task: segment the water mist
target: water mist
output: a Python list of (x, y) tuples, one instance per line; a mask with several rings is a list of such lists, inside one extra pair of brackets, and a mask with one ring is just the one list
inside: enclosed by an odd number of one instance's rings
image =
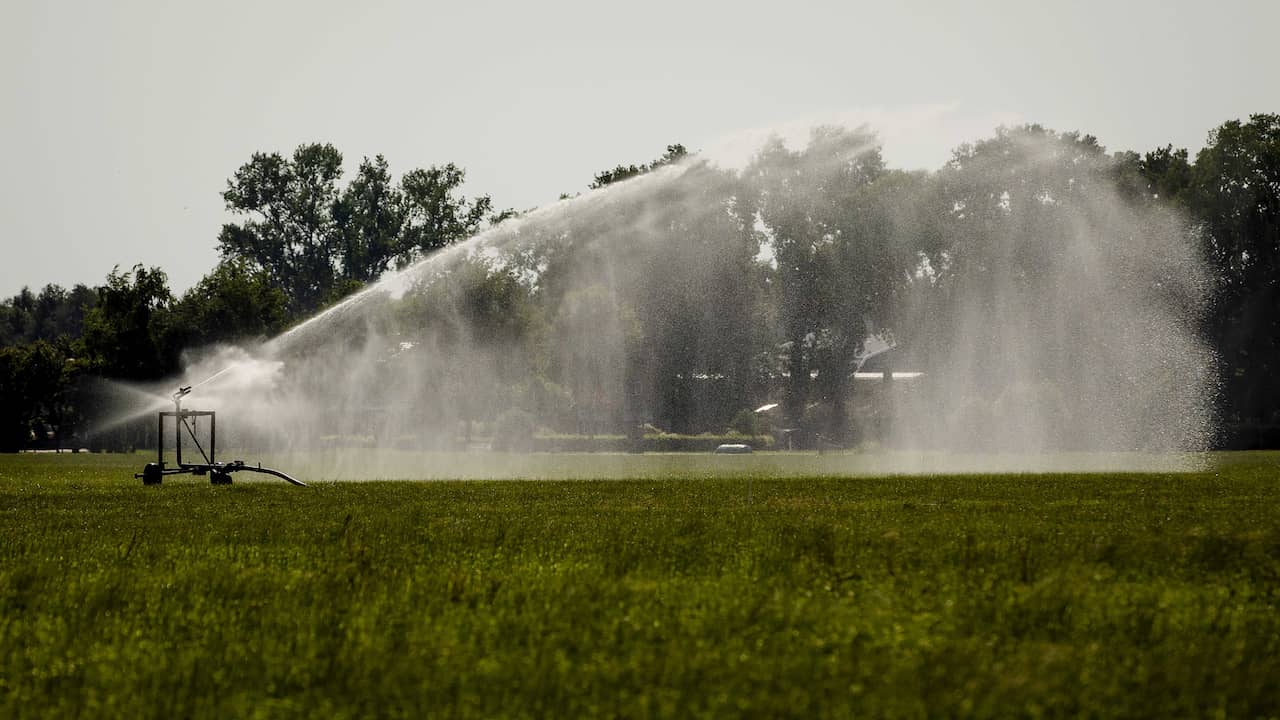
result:
[[(953, 161), (933, 174), (886, 169), (869, 130), (818, 129), (804, 149), (769, 141), (744, 168), (726, 168), (696, 157), (526, 214), (403, 268), (263, 345), (196, 352), (182, 383), (197, 385), (190, 404), (217, 410), (229, 444), (310, 455), (314, 477), (523, 476), (523, 455), (483, 451), (510, 425), (524, 423), (539, 435), (605, 437), (649, 432), (718, 433), (762, 405), (778, 405), (755, 422), (806, 447), (861, 449), (832, 460), (847, 472), (1177, 468), (1209, 444), (1213, 433), (1212, 353), (1196, 332), (1208, 285), (1192, 236), (1177, 214), (1127, 188), (1114, 165), (1090, 140), (1031, 128), (999, 131), (993, 139), (959, 149)], [(856, 372), (871, 348), (885, 348), (877, 376)]]

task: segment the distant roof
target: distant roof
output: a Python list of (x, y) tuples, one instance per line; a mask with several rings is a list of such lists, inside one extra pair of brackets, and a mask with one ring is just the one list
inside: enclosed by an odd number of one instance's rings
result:
[[(893, 371), (891, 374), (893, 380), (905, 380), (923, 377), (925, 373), (916, 371)], [(884, 373), (881, 371), (872, 372), (860, 371), (853, 374), (854, 380), (879, 380), (883, 379)]]
[(909, 369), (901, 366), (905, 358), (905, 350), (900, 346), (894, 346), (871, 355), (858, 369), (858, 373), (881, 373), (887, 370), (896, 371)]

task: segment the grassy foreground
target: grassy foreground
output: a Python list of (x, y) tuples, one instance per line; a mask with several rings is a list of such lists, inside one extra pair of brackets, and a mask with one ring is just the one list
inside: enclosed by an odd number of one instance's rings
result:
[(303, 489), (268, 481), (213, 487), (193, 478), (146, 489), (130, 477), (138, 458), (0, 456), (0, 717), (456, 717), (1011, 716), (1278, 717), (1280, 709), (1280, 457), (1252, 454), (1222, 457), (1213, 470), (1195, 474), (744, 478), (585, 481), (328, 483)]

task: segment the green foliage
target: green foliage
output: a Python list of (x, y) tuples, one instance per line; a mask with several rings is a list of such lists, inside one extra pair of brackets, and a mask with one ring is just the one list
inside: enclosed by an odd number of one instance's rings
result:
[(172, 372), (176, 368), (180, 348), (173, 341), (173, 328), (168, 321), (173, 299), (167, 285), (167, 278), (163, 270), (136, 265), (132, 270), (121, 273), (118, 268), (109, 275), (105, 285), (98, 289), (98, 301), (85, 317), (83, 342), (89, 370), (104, 376), (132, 380), (151, 380)]
[(340, 277), (342, 281), (358, 284), (371, 282), (383, 273), (403, 251), (402, 230), (406, 220), (407, 210), (401, 190), (394, 185), (387, 162), (380, 154), (371, 161), (366, 157), (362, 162), (356, 176), (347, 187), (333, 210), (333, 218), (341, 237), (341, 260)]
[(683, 435), (672, 433), (648, 432), (643, 435), (638, 443), (623, 435), (610, 434), (586, 435), (564, 434), (538, 435), (534, 437), (531, 449), (547, 452), (581, 453), (596, 452), (710, 453), (720, 445), (728, 443), (745, 443), (758, 450), (767, 450), (774, 446), (773, 436), (731, 432), (724, 434)]
[(762, 423), (758, 414), (749, 409), (743, 409), (736, 414), (728, 426), (730, 430), (741, 435), (753, 436), (759, 434)]
[[(688, 156), (688, 150), (681, 144), (667, 145), (666, 151), (661, 157), (647, 164), (635, 165), (636, 164), (623, 165), (619, 164), (615, 168), (597, 173), (589, 188), (596, 189), (649, 172), (658, 168), (678, 162)], [(567, 196), (562, 195), (561, 199)]]
[(512, 408), (499, 415), (494, 424), (492, 443), (492, 449), (500, 451), (527, 451), (532, 449), (534, 436), (537, 427), (535, 418), (529, 413), (520, 409)]
[(646, 433), (643, 438), (643, 450), (649, 452), (710, 452), (715, 450), (718, 445), (729, 443), (744, 443), (750, 445), (755, 449), (770, 449), (774, 442), (772, 436), (748, 435), (730, 432), (724, 435), (718, 435), (707, 433), (696, 435), (686, 435), (671, 433)]
[(1188, 153), (1186, 149), (1174, 149), (1170, 144), (1144, 155), (1141, 165), (1142, 175), (1148, 180), (1150, 192), (1157, 198), (1165, 198), (1171, 201), (1175, 201), (1183, 196), (1192, 183), (1192, 168), (1188, 160)]
[(83, 409), (77, 402), (76, 384), (85, 362), (75, 357), (83, 352), (81, 341), (85, 316), (97, 303), (97, 293), (80, 284), (69, 291), (51, 283), (36, 294), (25, 288), (17, 295), (0, 303), (0, 452), (12, 452), (31, 445), (46, 446), (47, 433), (53, 432), (55, 442), (61, 444), (77, 429)]
[[(85, 456), (0, 458), (0, 715), (155, 717), (553, 716), (756, 717), (1005, 717), (1026, 715), (1132, 717), (1271, 717), (1280, 712), (1274, 688), (1280, 673), (1277, 457), (1249, 454), (1205, 474), (802, 478), (672, 476), (666, 480), (324, 484), (303, 490), (263, 481), (215, 489), (199, 478), (147, 489), (129, 478), (140, 459)], [(753, 459), (706, 457), (709, 467)]]
[(619, 453), (631, 451), (635, 446), (625, 435), (609, 434), (582, 435), (576, 434), (541, 434), (534, 437), (531, 449), (541, 452), (568, 453)]
[(872, 189), (887, 173), (877, 139), (866, 129), (852, 131), (828, 127), (815, 129), (806, 148), (793, 152), (778, 137), (767, 143), (747, 170), (755, 212), (768, 232), (776, 266), (779, 345), (784, 349), (786, 378), (782, 401), (784, 413), (790, 425), (801, 426), (806, 409), (815, 395), (827, 402), (830, 420), (825, 433), (842, 437), (846, 431), (844, 407), (848, 392), (848, 380), (868, 331), (868, 320), (883, 320), (895, 279), (909, 271), (910, 255), (893, 260), (882, 205), (887, 198)]
[(1119, 160), (1145, 199), (1165, 202), (1189, 213), (1211, 267), (1214, 298), (1203, 323), (1219, 354), (1224, 413), (1231, 422), (1253, 427), (1280, 423), (1280, 313), (1274, 311), (1280, 301), (1280, 114), (1254, 114), (1246, 122), (1231, 120), (1210, 131), (1207, 143), (1191, 164), (1186, 150), (1165, 146), (1138, 158), (1136, 153), (1120, 154)]
[(1197, 154), (1187, 203), (1201, 223), (1202, 237), (1213, 268), (1217, 298), (1208, 327), (1223, 360), (1223, 384), (1231, 417), (1265, 423), (1280, 423), (1280, 300), (1280, 114), (1256, 114), (1246, 123), (1235, 121), (1225, 123), (1210, 134), (1208, 145)]
[(286, 323), (288, 302), (284, 291), (272, 284), (266, 272), (255, 268), (244, 259), (228, 259), (223, 261), (184, 295), (174, 308), (172, 321), (186, 346), (190, 346), (265, 337), (282, 330)]
[(55, 284), (49, 284), (36, 295), (26, 287), (16, 295), (0, 302), (0, 347), (31, 342), (38, 340), (54, 341), (60, 338), (75, 339), (82, 335), (84, 314), (96, 303), (97, 294), (85, 285), (76, 285), (69, 291)]
[(546, 379), (537, 372), (511, 388), (511, 399), (516, 406), (525, 410), (545, 424), (552, 427), (565, 427), (570, 425), (573, 412), (571, 394), (563, 387)]
[(1280, 266), (1280, 114), (1256, 114), (1246, 123), (1231, 120), (1210, 133), (1208, 145), (1198, 153), (1193, 173), (1194, 183), (1190, 205), (1207, 225), (1209, 251), (1226, 294), (1231, 295), (1253, 291), (1272, 292)]
[(219, 236), (219, 248), (223, 258), (242, 258), (267, 272), (272, 282), (283, 289), (290, 299), (294, 312), (304, 314), (313, 311), (332, 295), (336, 285), (342, 237), (331, 214), (339, 197), (337, 183), (342, 173), (342, 156), (331, 144), (300, 145), (288, 160), (278, 153), (255, 153), (250, 161), (238, 169), (222, 195), (228, 211), (248, 217), (241, 224), (225, 223)]
[(41, 339), (32, 343), (18, 346), (0, 347), (0, 452), (14, 452), (26, 446), (31, 439), (43, 440), (47, 428), (56, 433), (74, 422), (74, 409), (70, 405), (75, 366), (67, 355), (65, 344), (51, 344)]
[[(475, 234), (492, 210), (492, 202), (488, 195), (483, 195), (470, 202), (456, 193), (465, 180), (465, 172), (451, 162), (444, 166), (410, 171), (402, 179), (402, 194), (404, 198), (406, 218), (401, 245), (402, 251), (425, 255)], [(508, 216), (505, 211), (496, 215), (494, 219), (499, 222)]]
[[(1089, 206), (1091, 192), (1118, 183), (1128, 201), (1151, 211), (1169, 207), (1188, 216), (1210, 266), (1212, 308), (1187, 307), (1187, 316), (1200, 315), (1221, 361), (1222, 414), (1228, 422), (1265, 428), (1280, 422), (1280, 127), (1280, 115), (1260, 114), (1219, 125), (1194, 159), (1174, 146), (1109, 155), (1093, 136), (1024, 124), (960, 147), (937, 174), (907, 173), (886, 167), (874, 136), (865, 130), (817, 129), (803, 148), (769, 141), (741, 175), (716, 170), (674, 143), (654, 162), (618, 166), (594, 175), (597, 189), (678, 162), (696, 199), (682, 186), (641, 210), (622, 208), (611, 224), (569, 216), (545, 231), (555, 242), (528, 242), (498, 263), (474, 256), (452, 279), (407, 297), (377, 320), (378, 327), (458, 358), (435, 382), (433, 400), (468, 421), (492, 422), (495, 409), (515, 405), (568, 434), (622, 434), (648, 421), (683, 434), (726, 428), (741, 408), (779, 400), (785, 425), (841, 442), (860, 441), (845, 412), (853, 390), (849, 380), (867, 334), (930, 337), (911, 361), (928, 368), (948, 332), (965, 332), (949, 298), (966, 283), (982, 292), (1021, 293), (1031, 306), (1050, 271), (1038, 253), (1024, 251), (1029, 237), (1058, 248), (1053, 239), (1072, 232), (1068, 213)], [(47, 286), (0, 301), (0, 347), (23, 347), (44, 339), (66, 359), (60, 384), (24, 389), (26, 408), (76, 405), (65, 393), (81, 369), (114, 378), (149, 381), (175, 371), (183, 348), (270, 335), (398, 266), (456, 242), (514, 214), (496, 211), (488, 196), (463, 197), (464, 171), (453, 163), (408, 171), (397, 181), (384, 157), (365, 158), (344, 185), (341, 154), (332, 144), (302, 144), (292, 154), (256, 153), (230, 179), (222, 197), (234, 217), (217, 238), (224, 261), (176, 302), (158, 268), (113, 271), (101, 288)], [(611, 243), (607, 258), (590, 241), (634, 224), (667, 234), (648, 246)], [(1046, 355), (1077, 357), (1088, 348), (1063, 330), (1060, 346), (1043, 348)], [(23, 410), (11, 427), (47, 423), (45, 410)], [(475, 389), (466, 382), (492, 370), (502, 382)], [(11, 353), (10, 366), (24, 365), (32, 350)], [(990, 378), (990, 399), (1005, 391), (998, 378)], [(473, 368), (480, 356), (492, 356), (495, 367)], [(374, 328), (350, 327), (353, 343)], [(894, 314), (903, 306), (918, 308), (910, 318)], [(990, 410), (975, 406), (963, 410), (975, 418)]]
[(623, 386), (623, 375), (627, 359), (617, 356), (633, 343), (638, 330), (628, 320), (632, 313), (620, 305), (616, 294), (597, 282), (585, 287), (570, 289), (564, 294), (555, 312), (553, 341), (556, 357), (547, 363), (550, 368), (558, 370), (565, 386), (570, 389), (575, 417), (572, 425), (577, 431), (588, 435), (608, 432), (617, 426), (621, 410), (617, 389)]
[(241, 222), (224, 224), (218, 240), (223, 259), (241, 258), (266, 273), (271, 282), (285, 292), (292, 317), (301, 318), (379, 276), (394, 263), (404, 263), (476, 233), (493, 208), (488, 195), (469, 201), (457, 194), (466, 174), (454, 164), (407, 172), (396, 187), (383, 156), (363, 160), (356, 176), (345, 189), (338, 188), (342, 173), (342, 155), (330, 144), (300, 145), (289, 159), (277, 153), (255, 153), (249, 162), (238, 169), (222, 195), (228, 211), (246, 218)]

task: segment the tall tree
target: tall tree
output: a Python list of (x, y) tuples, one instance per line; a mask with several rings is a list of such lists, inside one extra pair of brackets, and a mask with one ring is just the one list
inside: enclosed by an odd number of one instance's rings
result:
[(246, 218), (241, 224), (225, 223), (219, 236), (219, 248), (223, 258), (242, 257), (266, 271), (273, 282), (285, 291), (295, 314), (310, 313), (332, 298), (338, 283), (343, 236), (333, 217), (333, 208), (339, 197), (337, 184), (342, 172), (342, 155), (330, 144), (310, 144), (301, 146), (287, 159), (276, 153), (255, 153), (250, 161), (237, 170), (223, 194), (227, 209)]
[(184, 294), (174, 307), (172, 323), (175, 335), (184, 346), (190, 346), (263, 337), (282, 330), (287, 320), (287, 298), (282, 290), (272, 284), (266, 272), (252, 266), (245, 259), (226, 259)]
[(108, 276), (106, 284), (98, 289), (99, 301), (85, 318), (84, 346), (92, 370), (102, 376), (131, 380), (149, 380), (161, 377), (176, 369), (180, 350), (172, 335), (169, 315), (173, 302), (165, 273), (157, 268), (147, 268), (139, 264), (131, 270), (121, 273), (117, 268)]
[(341, 255), (341, 278), (346, 283), (358, 286), (376, 280), (405, 250), (402, 234), (406, 222), (407, 210), (403, 193), (393, 182), (385, 159), (379, 154), (372, 160), (366, 157), (362, 162), (356, 175), (342, 193), (341, 199), (334, 209), (334, 221), (342, 232)]
[(1217, 291), (1213, 328), (1224, 363), (1228, 408), (1239, 419), (1280, 423), (1280, 326), (1280, 114), (1254, 114), (1246, 124), (1234, 119), (1211, 132), (1207, 146), (1197, 154), (1188, 204), (1200, 222), (1206, 252), (1214, 269)]
[[(403, 264), (477, 233), (494, 208), (488, 195), (469, 200), (459, 194), (466, 173), (454, 164), (409, 171), (395, 186), (384, 158), (364, 159), (352, 183), (341, 189), (342, 155), (330, 144), (301, 145), (288, 159), (277, 153), (257, 153), (233, 175), (223, 196), (227, 209), (245, 220), (224, 225), (218, 243), (223, 258), (241, 258), (260, 268), (288, 297), (291, 317), (305, 316), (378, 277), (394, 263)], [(501, 212), (492, 218), (496, 222), (510, 216)]]
[(423, 256), (475, 234), (492, 211), (492, 201), (486, 194), (469, 201), (458, 193), (465, 179), (465, 172), (451, 162), (443, 166), (412, 170), (402, 178), (400, 190), (404, 203), (404, 226), (401, 244), (401, 259), (406, 262), (416, 256)]
[(41, 340), (52, 341), (62, 337), (77, 338), (82, 332), (84, 314), (96, 301), (96, 292), (79, 283), (69, 291), (55, 284), (49, 284), (35, 295), (26, 287), (13, 297), (0, 302), (0, 346), (4, 346)]
[(811, 428), (830, 436), (843, 437), (847, 431), (844, 404), (847, 398), (847, 381), (866, 335), (866, 316), (885, 311), (882, 288), (889, 282), (890, 270), (880, 261), (885, 240), (866, 224), (870, 218), (866, 189), (886, 172), (875, 136), (866, 130), (817, 128), (804, 151), (791, 151), (777, 138), (766, 144), (747, 171), (756, 186), (759, 219), (767, 233), (777, 268), (775, 274), (779, 287), (779, 322), (781, 327), (787, 379), (783, 396), (783, 411), (792, 428), (813, 424), (806, 420), (806, 410), (814, 394), (814, 378), (818, 380), (818, 397), (828, 405), (826, 426)]
[(23, 448), (33, 435), (42, 440), (47, 428), (54, 431), (56, 440), (65, 420), (72, 412), (68, 405), (68, 394), (71, 376), (67, 353), (67, 343), (51, 343), (38, 339), (34, 343), (0, 349), (0, 452), (12, 452)]

